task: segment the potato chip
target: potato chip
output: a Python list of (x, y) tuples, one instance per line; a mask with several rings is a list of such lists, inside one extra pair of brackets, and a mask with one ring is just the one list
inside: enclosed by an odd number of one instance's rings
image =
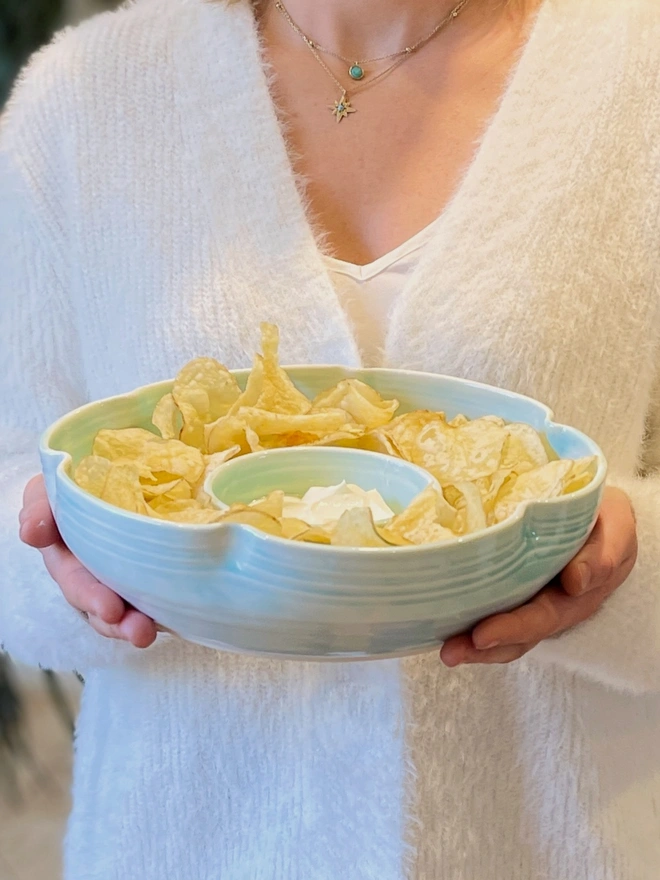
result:
[(95, 455), (90, 455), (81, 460), (75, 470), (74, 475), (74, 480), (78, 486), (98, 498), (102, 497), (108, 474), (112, 464), (105, 458)]
[(240, 396), (241, 392), (234, 376), (221, 364), (215, 359), (206, 357), (193, 360), (184, 366), (175, 379), (172, 390), (172, 397), (183, 417), (183, 425), (180, 436), (182, 441), (204, 450), (204, 425), (214, 421), (228, 413), (231, 407)]
[(398, 401), (394, 400), (385, 401), (376, 390), (356, 379), (347, 379), (341, 381), (334, 387), (316, 396), (312, 404), (312, 411), (316, 412), (339, 408), (344, 409), (352, 418), (355, 422), (370, 430), (380, 427), (390, 422), (399, 405)]
[(446, 498), (444, 492), (441, 487), (437, 489), (431, 485), (427, 491), (435, 497), (435, 514), (437, 522), (444, 527), (453, 531), (456, 531), (457, 514), (457, 510)]
[(295, 536), (293, 540), (309, 543), (316, 543), (324, 545), (331, 545), (331, 539), (330, 535), (326, 530), (319, 526), (308, 527), (308, 526), (305, 531)]
[(331, 546), (356, 547), (387, 547), (387, 543), (379, 534), (375, 526), (372, 514), (370, 509), (362, 507), (348, 510), (342, 514), (330, 536)]
[(260, 451), (265, 448), (261, 443), (259, 436), (250, 426), (246, 426), (245, 431), (245, 436), (251, 452), (255, 452)]
[(152, 484), (147, 484), (141, 483), (144, 497), (147, 501), (160, 496), (170, 500), (190, 499), (192, 495), (191, 485), (182, 479), (176, 479), (168, 482)]
[(298, 390), (286, 372), (280, 367), (278, 355), (279, 339), (279, 329), (274, 325), (265, 323), (261, 325), (263, 359), (263, 380), (261, 393), (254, 406), (260, 409), (266, 409), (276, 413), (301, 414), (309, 412), (311, 408), (311, 403), (305, 395)]
[(401, 547), (406, 546), (414, 546), (413, 542), (412, 542), (399, 533), (388, 528), (387, 526), (376, 525), (376, 530), (381, 538), (390, 546), (397, 546)]
[(270, 435), (261, 436), (255, 431), (250, 428), (248, 438), (252, 452), (262, 451), (268, 449), (276, 449), (315, 444), (317, 439), (317, 435), (305, 433), (299, 431)]
[(467, 417), (462, 414), (458, 414), (452, 419), (446, 423), (451, 427), (457, 428), (468, 424), (469, 420)]
[(280, 490), (275, 490), (263, 499), (251, 503), (248, 508), (263, 512), (276, 519), (281, 520), (283, 516), (284, 492)]
[(442, 414), (421, 412), (402, 416), (385, 429), (385, 433), (392, 438), (406, 459), (428, 470), (443, 486), (463, 480), (472, 481), (491, 475), (499, 469), (504, 445), (507, 436), (504, 428), (488, 419), (479, 419), (453, 427), (447, 423)]
[[(450, 437), (446, 449), (449, 457), (445, 458), (442, 453), (426, 453), (424, 457), (432, 464), (431, 472), (435, 474), (441, 483), (460, 481), (472, 481), (484, 476), (489, 476), (499, 470), (506, 434), (502, 427), (487, 420), (475, 420), (456, 429)], [(419, 439), (419, 444), (424, 450), (431, 441), (431, 433), (433, 429), (430, 425)]]
[[(146, 430), (138, 428), (113, 430), (105, 429), (98, 432), (93, 443), (93, 453), (115, 462), (132, 462), (139, 470), (142, 479), (152, 482), (166, 482), (175, 477), (181, 477), (192, 483), (198, 479), (204, 468), (202, 453), (197, 449), (175, 439), (165, 440)], [(154, 474), (161, 474), (160, 478)]]
[(103, 501), (133, 513), (147, 514), (147, 509), (140, 481), (139, 470), (133, 464), (121, 464), (114, 462), (109, 468), (101, 496)]
[(227, 413), (238, 398), (241, 392), (236, 379), (226, 367), (213, 358), (201, 357), (189, 362), (179, 371), (173, 384), (172, 395), (173, 399), (185, 415), (184, 407), (191, 406), (204, 421), (213, 420)]
[(301, 431), (294, 431), (287, 433), (260, 436), (249, 427), (245, 431), (253, 452), (263, 449), (284, 448), (304, 445), (315, 446), (325, 446), (354, 444), (364, 430), (361, 426), (353, 425), (347, 425), (344, 429), (328, 434), (308, 433)]
[(302, 520), (292, 517), (284, 517), (280, 519), (280, 524), (282, 528), (282, 538), (294, 539), (300, 536), (309, 530), (310, 526)]
[(250, 526), (258, 530), (274, 536), (282, 537), (282, 526), (278, 520), (263, 511), (248, 508), (231, 510), (221, 515), (219, 521), (225, 523), (238, 523)]
[(126, 456), (114, 459), (114, 463), (119, 464), (129, 464), (133, 466), (138, 470), (141, 482), (144, 484), (155, 485), (161, 482), (167, 482), (175, 478), (169, 474), (154, 474), (148, 466), (139, 458), (134, 458)]
[(208, 454), (217, 454), (238, 446), (241, 453), (252, 451), (246, 435), (246, 424), (244, 420), (235, 415), (229, 414), (212, 423), (205, 426), (205, 443)]
[(241, 408), (236, 415), (242, 422), (250, 427), (260, 438), (271, 435), (300, 433), (314, 435), (318, 438), (340, 430), (350, 423), (350, 416), (344, 411), (340, 409), (327, 410), (319, 413), (299, 414), (290, 414), (278, 413), (256, 408)]
[(205, 467), (204, 458), (200, 450), (196, 448), (177, 440), (161, 440), (154, 438), (157, 442), (146, 444), (136, 463), (145, 465), (155, 475), (163, 475), (155, 477), (159, 482), (163, 479), (167, 480), (169, 475), (182, 478), (192, 484), (196, 483), (203, 473)]
[(387, 425), (367, 436), (373, 438), (383, 445), (388, 444), (395, 449), (397, 455), (410, 461), (419, 456), (416, 446), (416, 439), (428, 424), (440, 423), (445, 426), (446, 422), (443, 414), (420, 410), (401, 415), (395, 418)]
[(185, 499), (169, 499), (162, 496), (156, 496), (148, 502), (148, 506), (152, 511), (156, 511), (162, 514), (173, 513), (177, 513), (185, 510), (196, 509), (201, 509), (205, 507), (193, 498)]
[(255, 406), (260, 396), (263, 387), (264, 361), (262, 355), (258, 354), (254, 357), (252, 368), (248, 376), (247, 382), (244, 390), (228, 412), (229, 417), (235, 415), (241, 407), (251, 407)]
[(162, 397), (158, 402), (154, 410), (152, 417), (152, 423), (159, 431), (163, 439), (179, 439), (183, 423), (181, 413), (171, 393)]
[(309, 412), (311, 408), (311, 401), (298, 390), (286, 372), (280, 367), (278, 354), (279, 340), (279, 330), (275, 325), (265, 323), (261, 324), (261, 340), (263, 355), (256, 356), (253, 368), (244, 392), (229, 413), (236, 414), (245, 407), (267, 410), (273, 413), (302, 414)]
[(486, 528), (487, 524), (486, 514), (484, 509), (481, 495), (477, 486), (470, 482), (466, 481), (455, 482), (454, 488), (459, 492), (462, 497), (458, 502), (457, 507), (460, 521), (462, 525), (462, 534), (470, 534), (476, 531)]
[(310, 442), (309, 445), (324, 446), (341, 446), (357, 448), (360, 439), (364, 434), (365, 429), (359, 425), (351, 425), (347, 424), (340, 430), (323, 436)]
[(122, 458), (129, 459), (134, 459), (140, 456), (147, 444), (161, 439), (151, 432), (141, 428), (127, 428), (123, 429), (102, 429), (98, 431), (93, 442), (92, 454), (103, 457), (111, 461)]
[(225, 449), (220, 452), (204, 455), (204, 461), (205, 469), (203, 477), (205, 478), (211, 473), (225, 463), (238, 455), (241, 450), (239, 444)]
[(594, 479), (598, 464), (596, 456), (574, 460), (570, 470), (564, 479), (563, 494), (570, 494), (579, 490), (587, 486)]
[[(484, 416), (480, 416), (478, 420), (482, 422), (491, 424), (502, 428), (506, 427), (508, 423), (502, 418), (498, 416), (494, 415), (486, 415)], [(469, 418), (467, 421), (470, 422)]]
[(219, 512), (208, 508), (189, 508), (176, 512), (169, 512), (165, 518), (171, 521), (190, 524), (208, 525), (220, 522)]
[(567, 460), (559, 460), (550, 462), (542, 467), (521, 474), (506, 484), (498, 496), (494, 508), (494, 516), (495, 522), (501, 522), (516, 512), (521, 503), (532, 501), (541, 501), (560, 496), (563, 492), (565, 479), (571, 472), (574, 462)]
[(204, 508), (193, 499), (185, 500), (161, 501), (161, 499), (156, 499), (147, 506), (149, 515), (156, 518), (176, 522), (192, 524), (210, 524), (221, 521), (222, 513), (212, 508)]
[(295, 431), (288, 433), (261, 436), (249, 426), (246, 430), (246, 436), (252, 452), (262, 451), (260, 450), (282, 448), (313, 444), (317, 442), (317, 435)]
[(446, 425), (447, 423), (443, 412), (434, 412), (427, 410), (417, 410), (400, 415), (394, 418), (387, 426), (382, 429), (382, 433), (391, 439), (399, 446), (398, 439), (405, 445), (418, 433), (427, 425), (439, 421)]
[(380, 535), (390, 543), (397, 543), (397, 538), (403, 538), (412, 544), (421, 544), (447, 540), (455, 537), (454, 532), (440, 523), (441, 518), (447, 519), (446, 501), (434, 486), (429, 486), (418, 495), (405, 510), (379, 529)]
[(377, 429), (357, 438), (353, 445), (357, 448), (402, 458), (405, 457), (393, 438), (383, 430)]
[(500, 468), (519, 474), (526, 470), (530, 470), (547, 464), (549, 459), (545, 446), (536, 430), (529, 425), (520, 423), (512, 423), (505, 426), (507, 436), (503, 450)]
[[(477, 488), (480, 494), (484, 511), (488, 520), (491, 517), (496, 499), (506, 482), (512, 478), (510, 469), (501, 468), (491, 476), (478, 479), (473, 483)], [(514, 480), (516, 475), (513, 474)]]

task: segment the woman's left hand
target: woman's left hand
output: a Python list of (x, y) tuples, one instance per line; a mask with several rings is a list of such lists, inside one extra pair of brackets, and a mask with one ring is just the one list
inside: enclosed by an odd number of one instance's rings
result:
[(531, 601), (510, 612), (495, 615), (480, 622), (471, 632), (453, 637), (446, 641), (440, 653), (441, 660), (448, 666), (453, 667), (465, 663), (506, 663), (519, 659), (543, 640), (559, 634), (590, 618), (608, 597), (626, 580), (635, 565), (637, 554), (636, 524), (632, 505), (627, 495), (619, 489), (607, 487), (597, 523), (586, 545), (553, 582), (540, 591)]

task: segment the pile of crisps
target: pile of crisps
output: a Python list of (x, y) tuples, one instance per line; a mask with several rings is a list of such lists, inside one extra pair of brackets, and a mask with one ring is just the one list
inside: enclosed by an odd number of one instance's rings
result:
[[(586, 487), (596, 474), (596, 459), (559, 460), (540, 434), (526, 424), (508, 424), (494, 415), (471, 420), (459, 415), (449, 422), (441, 412), (417, 411), (395, 417), (399, 401), (383, 399), (373, 388), (355, 379), (346, 379), (311, 400), (299, 391), (278, 362), (278, 327), (262, 324), (262, 354), (256, 355), (244, 392), (226, 367), (210, 357), (193, 360), (178, 373), (171, 391), (158, 402), (151, 419), (160, 436), (143, 428), (105, 429), (96, 434), (91, 455), (80, 461), (73, 476), (78, 485), (98, 498), (136, 514), (185, 523), (240, 522), (273, 535), (303, 541), (344, 546), (407, 546), (447, 540), (486, 528), (509, 518), (523, 501), (551, 499)], [(401, 513), (384, 525), (375, 526), (369, 509), (348, 510), (333, 528), (311, 527), (299, 520), (282, 517), (284, 492), (274, 492), (256, 505), (234, 505), (226, 511), (217, 510), (203, 489), (206, 476), (224, 462), (249, 452), (298, 445), (340, 445), (375, 451), (405, 459), (430, 471), (442, 488), (428, 487)]]

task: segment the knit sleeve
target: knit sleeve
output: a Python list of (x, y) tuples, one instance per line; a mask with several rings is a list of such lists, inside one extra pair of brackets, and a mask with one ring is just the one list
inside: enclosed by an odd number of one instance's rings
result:
[(637, 521), (639, 552), (637, 564), (627, 581), (609, 598), (592, 618), (557, 637), (543, 641), (528, 655), (539, 661), (557, 664), (616, 689), (634, 693), (660, 692), (660, 376), (647, 421), (647, 439), (640, 455), (639, 466), (641, 476), (610, 475), (609, 484), (624, 490), (632, 501)]
[(20, 661), (60, 670), (83, 669), (118, 661), (136, 648), (98, 636), (69, 605), (45, 570), (40, 553), (22, 544), (18, 537), (18, 518), (24, 485), (39, 469), (37, 447), (39, 435), (55, 418), (85, 402), (86, 394), (75, 311), (69, 298), (66, 203), (64, 196), (66, 168), (57, 125), (52, 121), (61, 115), (62, 93), (53, 83), (53, 66), (38, 58), (21, 82), (10, 103), (0, 129), (0, 560), (0, 643)]

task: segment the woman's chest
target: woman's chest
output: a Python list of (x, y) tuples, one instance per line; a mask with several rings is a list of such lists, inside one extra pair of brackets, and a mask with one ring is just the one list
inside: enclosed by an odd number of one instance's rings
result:
[(264, 26), (267, 57), (273, 68), (273, 98), (284, 119), (292, 164), (303, 183), (308, 209), (323, 236), (324, 246), (339, 259), (366, 265), (397, 247), (440, 215), (456, 191), (489, 122), (495, 115), (527, 33), (517, 16), (491, 22), (484, 29), (461, 31), (456, 38), (453, 26), (396, 66), (390, 75), (378, 79), (389, 64), (365, 65), (365, 79), (357, 84), (348, 79), (342, 63), (330, 58), (326, 60), (336, 75), (348, 80), (346, 98), (352, 111), (339, 122), (330, 110), (342, 94), (305, 46), (278, 45), (279, 35), (269, 33), (279, 21), (270, 22), (269, 16)]

